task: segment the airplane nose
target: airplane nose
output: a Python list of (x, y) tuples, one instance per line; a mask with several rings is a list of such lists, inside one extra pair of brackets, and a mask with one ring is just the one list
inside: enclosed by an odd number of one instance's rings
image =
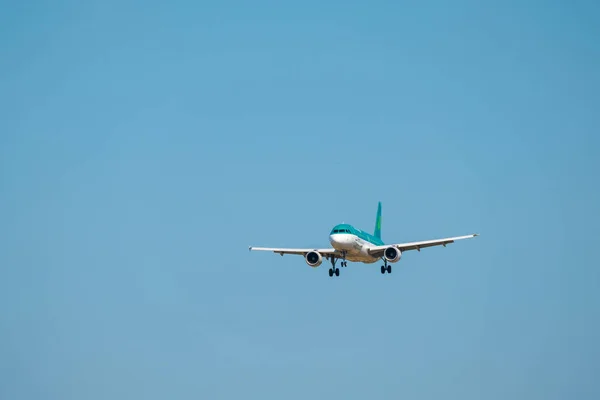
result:
[(346, 235), (340, 234), (332, 234), (334, 235), (330, 235), (330, 242), (333, 246), (334, 244), (339, 248), (344, 248), (349, 244)]

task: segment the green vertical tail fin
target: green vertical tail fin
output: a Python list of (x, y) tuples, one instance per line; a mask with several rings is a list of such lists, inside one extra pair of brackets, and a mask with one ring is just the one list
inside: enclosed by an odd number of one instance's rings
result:
[(374, 234), (375, 237), (379, 239), (381, 238), (381, 219), (382, 221), (381, 212), (381, 202), (379, 202), (378, 205), (378, 207), (376, 219)]

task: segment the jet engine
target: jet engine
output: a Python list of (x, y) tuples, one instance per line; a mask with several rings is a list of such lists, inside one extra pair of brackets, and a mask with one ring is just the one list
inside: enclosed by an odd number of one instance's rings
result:
[(400, 260), (401, 256), (401, 251), (396, 248), (396, 247), (391, 246), (387, 248), (386, 248), (384, 252), (384, 256), (387, 262), (392, 263), (394, 263)]
[(316, 251), (311, 251), (306, 254), (305, 258), (306, 262), (309, 266), (314, 268), (320, 266), (322, 262), (322, 257), (320, 253)]

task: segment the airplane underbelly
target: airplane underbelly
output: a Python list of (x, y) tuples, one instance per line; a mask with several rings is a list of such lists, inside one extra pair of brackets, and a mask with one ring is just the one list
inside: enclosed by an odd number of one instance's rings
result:
[(348, 251), (346, 259), (352, 262), (373, 263), (377, 261), (377, 258), (374, 258), (368, 253), (367, 248), (362, 241), (359, 240), (353, 243), (352, 250)]
[(349, 253), (346, 258), (349, 261), (354, 262), (373, 263), (377, 261), (378, 260), (368, 255), (365, 255), (362, 253), (351, 254)]
[(353, 262), (372, 263), (376, 262), (378, 259), (371, 256), (368, 252), (369, 244), (363, 240), (353, 235), (337, 235), (335, 240), (331, 242), (332, 246), (337, 250), (346, 252), (346, 260)]

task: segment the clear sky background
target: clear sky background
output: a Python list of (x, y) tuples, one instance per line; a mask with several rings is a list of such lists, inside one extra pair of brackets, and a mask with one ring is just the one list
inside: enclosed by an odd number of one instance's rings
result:
[[(598, 1), (462, 1), (282, 2), (3, 1), (0, 14), (0, 399), (307, 399), (442, 399), (598, 399), (600, 395), (600, 274), (597, 253), (599, 244), (600, 8)], [(422, 240), (479, 232), (482, 236), (443, 247), (406, 253), (391, 275), (380, 275), (379, 265), (349, 264), (336, 279), (328, 277), (326, 264), (311, 270), (301, 257), (248, 252), (248, 246), (327, 246), (330, 227), (343, 221), (372, 232), (378, 200), (383, 202), (383, 239), (387, 242)]]

